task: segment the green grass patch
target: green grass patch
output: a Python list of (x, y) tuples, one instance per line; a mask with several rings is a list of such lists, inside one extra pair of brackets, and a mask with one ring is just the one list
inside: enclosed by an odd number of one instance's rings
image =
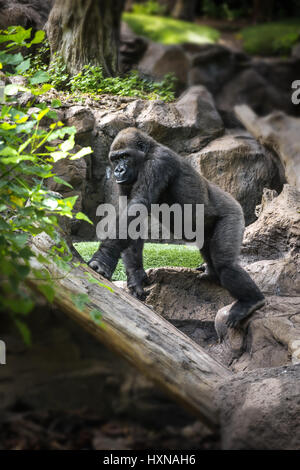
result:
[(196, 43), (200, 44), (207, 43), (214, 43), (219, 39), (220, 33), (215, 29), (211, 27), (203, 25), (197, 25), (193, 23), (183, 21), (165, 17), (149, 15), (145, 15), (130, 13), (124, 13), (123, 18), (134, 32), (139, 35), (144, 36), (154, 41), (166, 44), (179, 44), (185, 42)]
[(289, 20), (250, 26), (241, 30), (240, 34), (243, 41), (243, 47), (246, 52), (250, 54), (266, 56), (271, 55), (285, 55), (289, 54), (293, 45), (299, 40), (300, 34), (300, 19), (295, 20)]
[[(146, 243), (143, 252), (144, 268), (147, 269), (152, 268), (169, 266), (195, 268), (202, 263), (202, 259), (198, 249), (192, 246)], [(82, 242), (73, 244), (85, 261), (88, 261), (99, 247), (99, 242)], [(115, 271), (112, 279), (115, 281), (126, 280), (126, 276), (124, 266), (122, 260), (120, 260)]]

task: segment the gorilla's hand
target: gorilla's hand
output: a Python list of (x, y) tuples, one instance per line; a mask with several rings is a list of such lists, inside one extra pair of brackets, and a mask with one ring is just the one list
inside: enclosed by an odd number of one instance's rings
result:
[(98, 273), (106, 278), (110, 280), (112, 276), (118, 262), (118, 258), (110, 257), (105, 254), (99, 250), (92, 258), (88, 263), (89, 267), (90, 267)]
[(145, 300), (148, 294), (143, 288), (143, 286), (148, 284), (149, 283), (148, 278), (146, 272), (142, 269), (137, 269), (139, 270), (129, 271), (127, 273), (127, 286), (131, 294), (131, 295), (140, 300), (143, 301)]
[(141, 285), (137, 285), (129, 287), (129, 290), (131, 295), (139, 300), (144, 301), (148, 295), (147, 291), (146, 293), (145, 291)]

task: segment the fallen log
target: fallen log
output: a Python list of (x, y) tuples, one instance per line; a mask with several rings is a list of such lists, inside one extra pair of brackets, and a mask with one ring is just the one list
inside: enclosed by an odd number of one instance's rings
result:
[[(123, 357), (177, 401), (190, 410), (212, 429), (216, 429), (219, 425), (217, 405), (214, 401), (215, 389), (221, 381), (229, 377), (231, 372), (211, 357), (197, 344), (154, 311), (90, 269), (86, 264), (74, 267), (67, 273), (53, 263), (49, 262), (46, 267), (53, 279), (55, 284), (55, 295), (54, 302), (62, 312), (67, 314), (100, 341)], [(45, 255), (51, 246), (51, 240), (45, 235), (39, 235), (33, 239), (32, 248), (37, 254)], [(88, 294), (89, 300), (84, 309), (80, 309), (74, 300), (74, 294)], [(31, 277), (28, 282), (31, 288), (38, 291), (40, 280)], [(96, 324), (91, 313), (96, 310), (101, 312), (101, 324)], [(31, 268), (42, 269), (46, 266), (33, 259)], [(90, 281), (90, 276), (107, 286), (105, 287)]]
[(300, 132), (300, 119), (287, 115), (280, 111), (276, 111), (264, 117), (260, 117), (255, 114), (251, 108), (246, 105), (239, 105), (234, 108), (235, 113), (237, 117), (251, 134), (262, 144), (274, 151), (279, 157), (285, 169), (285, 175), (288, 183), (300, 190), (300, 142), (299, 138)]

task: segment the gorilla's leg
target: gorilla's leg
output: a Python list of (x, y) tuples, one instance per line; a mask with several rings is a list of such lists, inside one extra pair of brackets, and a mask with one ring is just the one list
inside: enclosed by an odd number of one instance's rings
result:
[(202, 280), (205, 280), (220, 284), (219, 278), (212, 261), (209, 248), (209, 242), (205, 243), (204, 244), (204, 245), (200, 252), (205, 262), (205, 264), (203, 264), (196, 269), (202, 273), (200, 276)]
[(148, 279), (143, 267), (143, 250), (144, 242), (141, 238), (136, 240), (132, 240), (128, 248), (125, 249), (122, 253), (122, 259), (125, 266), (127, 278), (127, 285), (130, 292), (133, 296), (141, 300), (145, 300), (147, 294), (144, 291), (143, 287), (147, 282)]
[(244, 225), (239, 213), (234, 213), (225, 216), (217, 222), (213, 236), (210, 242), (210, 253), (213, 264), (217, 272), (222, 286), (228, 290), (237, 301), (231, 308), (227, 322), (228, 327), (237, 327), (240, 322), (256, 310), (264, 305), (264, 296), (249, 275), (238, 263), (238, 257), (243, 236), (244, 229)]

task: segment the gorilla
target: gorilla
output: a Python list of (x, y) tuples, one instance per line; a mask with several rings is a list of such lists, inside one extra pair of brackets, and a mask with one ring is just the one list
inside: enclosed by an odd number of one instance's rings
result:
[[(204, 204), (204, 243), (200, 251), (206, 263), (205, 271), (199, 276), (219, 284), (229, 291), (236, 300), (230, 310), (226, 325), (233, 328), (238, 327), (241, 321), (253, 312), (264, 305), (264, 296), (249, 275), (238, 263), (238, 259), (244, 231), (244, 219), (241, 206), (232, 196), (196, 172), (190, 164), (170, 149), (160, 144), (143, 132), (135, 128), (126, 128), (118, 133), (111, 146), (109, 157), (115, 180), (118, 185), (119, 195), (128, 196), (127, 219), (132, 221), (135, 217), (128, 215), (130, 204), (144, 204), (149, 211), (152, 204), (180, 204), (181, 208), (185, 204)], [(128, 287), (132, 295), (142, 300), (146, 297), (143, 287), (147, 281), (147, 276), (143, 268), (142, 252), (144, 243), (142, 239), (133, 240), (129, 238), (120, 239), (105, 239), (98, 250), (89, 262), (90, 267), (105, 277), (110, 279), (121, 255), (126, 269)], [(119, 214), (116, 225), (123, 215)], [(194, 224), (194, 212), (192, 218)]]

